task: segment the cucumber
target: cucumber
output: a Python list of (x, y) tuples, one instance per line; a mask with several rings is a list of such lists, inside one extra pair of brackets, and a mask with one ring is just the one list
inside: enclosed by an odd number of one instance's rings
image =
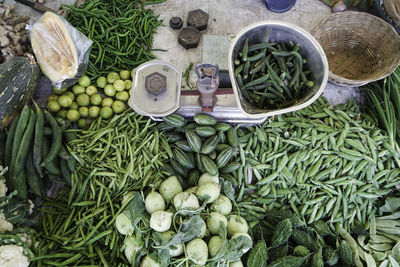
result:
[(238, 146), (239, 142), (238, 137), (236, 131), (233, 127), (232, 128), (231, 126), (227, 132), (227, 140), (230, 145), (234, 147)]
[(34, 166), (33, 161), (33, 148), (32, 146), (30, 150), (29, 150), (25, 166), (26, 168), (27, 179), (28, 185), (32, 192), (37, 196), (41, 197), (43, 192), (42, 187), (43, 189), (43, 186), (41, 178), (37, 173)]
[(43, 128), (43, 135), (50, 136), (53, 134), (51, 127), (46, 126), (46, 127)]
[(216, 161), (217, 168), (223, 168), (230, 160), (233, 154), (233, 150), (232, 148), (228, 146), (228, 148), (227, 148), (220, 153), (217, 158)]
[(5, 155), (8, 155), (4, 160), (5, 166), (9, 166), (11, 159), (9, 155), (10, 155), (11, 155), (13, 146), (13, 141), (15, 134), (18, 122), (18, 118), (15, 118), (12, 122), (8, 132), (7, 135), (6, 143), (5, 148)]
[(27, 190), (28, 189), (27, 184), (26, 176), (25, 171), (26, 170), (22, 169), (13, 181), (13, 186), (14, 184), (16, 191), (17, 189), (17, 197), (22, 200), (26, 200), (28, 199), (28, 195)]
[(218, 175), (218, 169), (214, 162), (207, 156), (205, 155), (201, 155), (201, 162), (205, 171), (209, 174), (215, 176), (213, 175)]
[(67, 166), (67, 162), (66, 160), (61, 158), (60, 161), (60, 167), (61, 175), (63, 178), (65, 182), (68, 186), (71, 186), (71, 174)]
[(204, 126), (212, 126), (216, 125), (217, 121), (215, 118), (209, 115), (203, 114), (199, 113), (201, 114), (196, 114), (194, 117), (194, 121), (198, 124)]
[[(40, 108), (36, 102), (34, 102), (34, 104), (36, 108), (36, 116), (37, 116), (35, 128), (35, 132), (33, 148), (33, 164), (36, 170), (40, 177), (43, 177), (43, 170), (41, 166), (40, 166), (42, 159), (42, 149), (43, 137), (45, 130), (44, 128), (43, 130), (44, 124), (44, 117), (43, 112)], [(51, 132), (50, 134), (51, 136), (53, 131), (49, 128)]]
[(227, 164), (222, 168), (219, 170), (223, 173), (231, 173), (239, 169), (241, 165), (239, 162), (230, 162)]
[(60, 127), (59, 127), (57, 122), (53, 116), (46, 110), (44, 110), (45, 118), (49, 121), (53, 131), (52, 142), (52, 144), (49, 151), (41, 164), (42, 168), (48, 164), (53, 161), (58, 154), (59, 153), (62, 142), (62, 135)]
[(183, 127), (185, 124), (185, 118), (180, 115), (176, 114), (172, 114), (168, 116), (163, 118), (164, 121), (175, 127)]
[(199, 136), (192, 130), (187, 130), (186, 133), (186, 139), (189, 145), (193, 152), (200, 153), (202, 145), (202, 142)]
[(216, 132), (214, 128), (209, 126), (199, 126), (195, 128), (196, 135), (197, 134), (202, 137), (208, 137), (212, 136), (216, 134)]
[(28, 156), (29, 148), (31, 145), (32, 139), (34, 135), (34, 131), (36, 120), (36, 115), (33, 110), (31, 110), (31, 114), (29, 118), (28, 124), (22, 138), (15, 162), (16, 166), (15, 167), (15, 175), (18, 175), (20, 171), (22, 171), (25, 165), (27, 156)]
[(12, 151), (11, 155), (10, 170), (9, 174), (11, 178), (15, 177), (16, 176), (15, 169), (15, 163), (18, 152), (23, 135), (31, 114), (30, 108), (26, 105), (23, 109), (19, 118), (13, 141)]
[(215, 150), (218, 144), (218, 136), (215, 135), (206, 140), (202, 146), (201, 151), (201, 153), (205, 154), (209, 154)]
[(223, 132), (227, 132), (225, 131), (229, 130), (230, 126), (229, 124), (225, 123), (218, 122), (214, 127), (216, 131)]
[(181, 140), (176, 142), (175, 141), (175, 146), (183, 150), (184, 151), (188, 152), (192, 152), (192, 150), (189, 145), (187, 141), (185, 140)]
[(179, 148), (177, 147), (173, 149), (173, 151), (174, 157), (179, 164), (188, 169), (192, 169), (196, 166), (195, 165), (191, 158), (183, 151)]

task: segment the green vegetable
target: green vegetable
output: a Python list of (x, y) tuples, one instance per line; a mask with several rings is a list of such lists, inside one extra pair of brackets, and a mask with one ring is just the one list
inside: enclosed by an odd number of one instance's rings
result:
[(220, 195), (215, 202), (214, 201), (211, 207), (212, 210), (226, 216), (230, 214), (232, 210), (232, 204), (228, 197), (224, 196), (225, 195)]
[(186, 133), (186, 138), (189, 145), (192, 151), (195, 152), (199, 153), (201, 150), (202, 143), (201, 139), (197, 136), (195, 132), (191, 130), (187, 130)]
[(223, 239), (219, 236), (212, 236), (209, 241), (208, 246), (209, 253), (211, 258), (217, 255), (221, 248), (223, 244)]
[(183, 191), (182, 187), (178, 180), (176, 176), (171, 176), (162, 182), (159, 188), (159, 191), (160, 193), (167, 202), (171, 201), (174, 197), (177, 194)]
[(195, 128), (195, 130), (196, 134), (202, 137), (210, 137), (215, 135), (216, 131), (213, 127), (209, 126), (199, 126)]
[(268, 257), (268, 255), (266, 243), (264, 240), (261, 240), (252, 248), (250, 252), (246, 263), (248, 267), (264, 267), (266, 264)]
[(122, 213), (117, 216), (115, 221), (116, 227), (119, 233), (123, 235), (129, 235), (133, 233), (134, 231), (134, 227), (131, 220), (126, 214)]
[[(192, 211), (196, 210), (200, 208), (200, 205), (196, 196), (192, 193), (185, 192), (181, 192), (177, 194), (176, 194), (173, 199), (173, 204), (177, 212), (178, 211)], [(186, 215), (187, 213), (185, 212), (181, 212), (181, 214)]]
[(145, 201), (145, 205), (146, 211), (150, 214), (151, 214), (157, 211), (161, 211), (165, 210), (166, 206), (164, 199), (162, 195), (155, 191), (151, 191), (146, 197)]
[(199, 113), (201, 114), (196, 114), (193, 119), (198, 124), (204, 126), (212, 126), (216, 125), (217, 121), (214, 117), (211, 116), (206, 114), (203, 114)]
[(245, 219), (240, 216), (236, 215), (229, 215), (228, 217), (227, 232), (229, 236), (232, 236), (237, 233), (247, 233), (249, 228), (248, 229), (248, 225)]
[(221, 186), (219, 184), (212, 182), (208, 182), (199, 186), (197, 190), (196, 191), (196, 195), (201, 201), (205, 201), (207, 203), (211, 203), (213, 202), (219, 197), (220, 193)]
[(205, 265), (208, 258), (208, 249), (207, 245), (202, 239), (196, 238), (191, 241), (186, 245), (186, 249), (188, 257), (193, 263), (204, 266)]
[(215, 150), (218, 143), (218, 136), (214, 135), (206, 140), (203, 144), (201, 149), (201, 153), (205, 154), (209, 154)]
[(221, 214), (217, 212), (212, 212), (209, 215), (208, 219), (207, 217), (207, 228), (210, 232), (211, 234), (216, 235), (219, 233), (221, 227), (226, 228), (227, 226), (227, 220), (224, 215)]
[(309, 255), (310, 253), (310, 251), (304, 246), (303, 246), (299, 245), (301, 246), (297, 246), (294, 248), (293, 255), (296, 256), (301, 257), (305, 257)]
[(6, 62), (0, 65), (0, 87), (2, 104), (0, 108), (0, 127), (3, 129), (9, 126), (12, 121), (17, 117), (25, 105), (30, 99), (39, 81), (40, 75), (40, 71), (32, 56), (27, 59), (20, 57), (13, 57)]
[(183, 127), (185, 124), (185, 119), (180, 115), (176, 114), (172, 114), (162, 119), (166, 122), (174, 126), (175, 127)]
[(271, 244), (272, 247), (278, 247), (280, 246), (289, 239), (292, 233), (292, 226), (290, 220), (291, 219), (286, 219), (282, 221), (276, 226), (276, 227), (272, 237)]

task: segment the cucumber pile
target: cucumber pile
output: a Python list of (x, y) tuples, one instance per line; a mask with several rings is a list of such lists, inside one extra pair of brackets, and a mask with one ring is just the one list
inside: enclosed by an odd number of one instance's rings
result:
[[(63, 143), (63, 132), (70, 127), (70, 122), (54, 118), (47, 110), (43, 110), (35, 103), (35, 111), (26, 105), (23, 109), (19, 117), (14, 119), (5, 138), (3, 163), (10, 168), (7, 177), (7, 186), (10, 191), (17, 190), (18, 199), (27, 200), (29, 191), (38, 196), (46, 196), (46, 181), (50, 181), (60, 183), (71, 184), (71, 173), (74, 169), (76, 159), (72, 158)], [(70, 134), (65, 133), (65, 139)]]
[(244, 165), (244, 153), (243, 148), (239, 146), (239, 140), (236, 133), (236, 129), (230, 125), (225, 123), (217, 123), (215, 118), (205, 114), (198, 114), (194, 116), (194, 122), (188, 124), (183, 117), (177, 114), (173, 114), (164, 118), (164, 122), (159, 125), (159, 130), (164, 131), (168, 138), (171, 145), (173, 157), (169, 165), (166, 165), (166, 169), (172, 174), (181, 177), (189, 177), (188, 181), (189, 185), (194, 184), (200, 173), (206, 172), (211, 175), (221, 174), (225, 179), (230, 179), (225, 175), (235, 171)]

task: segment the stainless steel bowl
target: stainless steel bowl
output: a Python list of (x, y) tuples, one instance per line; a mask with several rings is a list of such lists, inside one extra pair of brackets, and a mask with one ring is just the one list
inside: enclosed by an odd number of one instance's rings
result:
[[(245, 115), (252, 118), (262, 118), (285, 113), (301, 109), (313, 103), (321, 94), (327, 83), (329, 71), (327, 58), (323, 49), (311, 34), (297, 26), (292, 24), (280, 21), (262, 21), (251, 25), (241, 30), (232, 41), (229, 50), (229, 73), (238, 106)], [(269, 37), (269, 42), (283, 41), (284, 43), (291, 41), (300, 45), (299, 53), (308, 60), (307, 67), (312, 73), (312, 79), (314, 82), (314, 87), (309, 89), (302, 98), (298, 99), (292, 106), (282, 109), (261, 109), (250, 104), (242, 95), (238, 87), (234, 74), (234, 61), (238, 54), (242, 49), (247, 38), (249, 39), (249, 45), (262, 42), (265, 36), (267, 29), (271, 29)]]

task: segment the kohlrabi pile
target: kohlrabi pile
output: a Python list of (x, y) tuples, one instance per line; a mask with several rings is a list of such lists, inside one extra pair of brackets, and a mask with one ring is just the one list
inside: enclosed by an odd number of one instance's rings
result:
[(124, 196), (122, 202), (123, 212), (116, 217), (116, 227), (121, 235), (125, 235), (124, 250), (125, 255), (130, 263), (142, 266), (178, 266), (186, 263), (204, 266), (243, 266), (241, 258), (252, 246), (252, 240), (248, 233), (249, 228), (246, 220), (234, 211), (231, 200), (221, 193), (221, 187), (218, 175), (214, 176), (204, 173), (200, 178), (196, 186), (184, 190), (182, 184), (176, 176), (171, 176), (148, 192), (132, 192)]

